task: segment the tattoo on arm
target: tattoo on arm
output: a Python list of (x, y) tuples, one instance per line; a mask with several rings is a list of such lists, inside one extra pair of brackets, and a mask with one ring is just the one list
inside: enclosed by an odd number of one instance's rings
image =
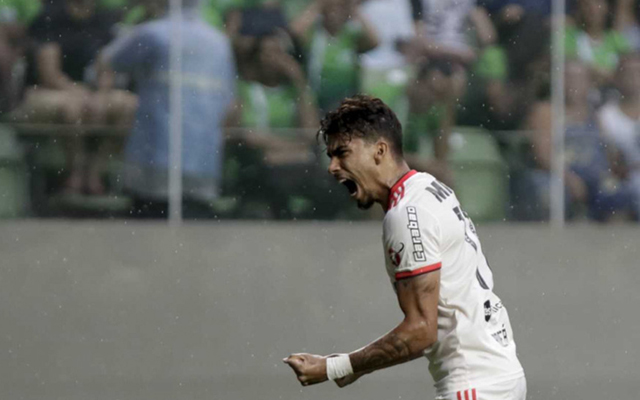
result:
[(350, 359), (354, 373), (361, 375), (410, 361), (422, 356), (427, 348), (437, 341), (437, 304), (439, 293), (439, 271), (432, 274), (424, 275), (409, 279), (403, 279), (396, 281), (396, 286), (400, 307), (405, 315), (404, 320), (394, 329), (379, 339), (355, 352), (350, 353)]
[(401, 363), (409, 361), (420, 356), (413, 353), (408, 342), (400, 337), (393, 331), (358, 351), (351, 354), (350, 358), (354, 372), (361, 372), (365, 373), (395, 365)]

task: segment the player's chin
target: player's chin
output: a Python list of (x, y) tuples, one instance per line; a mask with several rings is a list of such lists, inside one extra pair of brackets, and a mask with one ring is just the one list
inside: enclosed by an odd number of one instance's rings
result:
[(358, 199), (357, 201), (357, 205), (359, 209), (363, 210), (367, 210), (371, 208), (374, 204), (374, 201), (370, 199)]

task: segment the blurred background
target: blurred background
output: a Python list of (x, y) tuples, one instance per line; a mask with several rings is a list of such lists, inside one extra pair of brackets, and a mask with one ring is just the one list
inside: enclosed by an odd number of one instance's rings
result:
[(323, 145), (315, 140), (319, 118), (347, 96), (362, 92), (381, 98), (395, 110), (404, 126), (406, 155), (413, 168), (429, 172), (454, 188), (468, 213), (478, 221), (508, 221), (589, 220), (607, 223), (638, 221), (640, 190), (640, 32), (637, 0), (569, 0), (553, 18), (551, 0), (459, 0), (448, 2), (421, 0), (315, 1), (203, 0), (161, 0), (1, 0), (0, 5), (0, 147), (2, 190), (0, 216), (11, 217), (173, 218), (200, 219), (281, 219), (346, 220), (380, 218), (379, 212), (361, 213), (349, 205), (347, 193), (328, 179)]
[(328, 173), (324, 146), (316, 141), (319, 118), (345, 97), (361, 92), (382, 98), (397, 114), (404, 128), (405, 155), (412, 168), (430, 172), (455, 190), (466, 212), (473, 218), (495, 273), (496, 291), (508, 307), (532, 399), (636, 398), (640, 395), (638, 257), (640, 202), (640, 4), (633, 0), (372, 0), (0, 0), (0, 377), (0, 399), (389, 399), (434, 398), (425, 359), (372, 375), (341, 391), (329, 384), (303, 390), (281, 359), (293, 352), (334, 353), (357, 349), (395, 326), (401, 315), (385, 275), (379, 243), (381, 210), (360, 211)]

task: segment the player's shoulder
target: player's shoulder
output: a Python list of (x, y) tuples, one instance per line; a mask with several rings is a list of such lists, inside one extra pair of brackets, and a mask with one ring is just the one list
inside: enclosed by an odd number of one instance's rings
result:
[(401, 190), (402, 192), (400, 197), (396, 203), (394, 208), (402, 208), (407, 206), (426, 209), (431, 213), (437, 213), (443, 209), (443, 204), (451, 197), (455, 197), (454, 191), (445, 184), (439, 181), (433, 176), (427, 173), (421, 172), (416, 172), (411, 178), (404, 182), (404, 186)]
[(395, 201), (392, 201), (383, 221), (383, 225), (386, 233), (390, 233), (397, 229), (405, 229), (407, 224), (411, 221), (422, 221), (422, 223), (434, 224), (439, 222), (438, 215), (442, 212), (443, 208), (437, 197), (443, 198), (454, 192), (450, 189), (436, 180), (432, 175), (425, 173), (416, 173), (404, 183), (402, 188), (396, 188)]

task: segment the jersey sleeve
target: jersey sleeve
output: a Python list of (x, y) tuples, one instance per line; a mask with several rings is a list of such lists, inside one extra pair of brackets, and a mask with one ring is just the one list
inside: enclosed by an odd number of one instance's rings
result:
[(441, 269), (441, 229), (439, 221), (432, 213), (422, 208), (410, 205), (406, 205), (395, 210), (389, 219), (385, 221), (384, 232), (384, 242), (390, 268), (395, 280), (411, 277)]

